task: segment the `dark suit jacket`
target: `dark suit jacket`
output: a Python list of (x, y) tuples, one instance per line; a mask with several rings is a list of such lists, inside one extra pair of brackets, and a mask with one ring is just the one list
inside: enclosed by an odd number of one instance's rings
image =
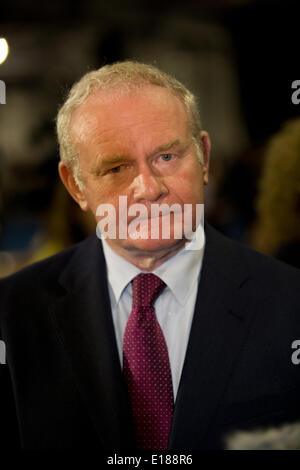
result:
[[(38, 449), (48, 448), (95, 447), (108, 450), (134, 449), (134, 443), (131, 416), (119, 361), (110, 308), (104, 257), (100, 240), (93, 234), (86, 241), (0, 281), (0, 314), (1, 338), (5, 341), (7, 350), (7, 365), (0, 365), (1, 382), (0, 399), (2, 423), (6, 414), (6, 425), (1, 425), (1, 445), (12, 446), (17, 444), (14, 418), (16, 414), (22, 447)], [(300, 418), (300, 366), (292, 363), (292, 342), (300, 337), (300, 271), (249, 249), (224, 237), (210, 226), (206, 226), (206, 245), (193, 322), (174, 412), (169, 448), (179, 450), (220, 449), (224, 447), (223, 436), (231, 430), (252, 428), (289, 422)]]

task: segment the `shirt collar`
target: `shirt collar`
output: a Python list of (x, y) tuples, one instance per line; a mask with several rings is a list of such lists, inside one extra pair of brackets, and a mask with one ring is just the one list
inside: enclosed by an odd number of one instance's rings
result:
[[(192, 240), (181, 250), (152, 272), (161, 278), (172, 292), (178, 302), (183, 306), (187, 300), (188, 296), (199, 276), (202, 264), (205, 242), (205, 235), (203, 227), (203, 223), (200, 223), (197, 228)], [(124, 289), (132, 281), (134, 277), (143, 272), (143, 271), (114, 252), (104, 239), (102, 244), (107, 267), (108, 280), (114, 295), (116, 303), (118, 303)]]

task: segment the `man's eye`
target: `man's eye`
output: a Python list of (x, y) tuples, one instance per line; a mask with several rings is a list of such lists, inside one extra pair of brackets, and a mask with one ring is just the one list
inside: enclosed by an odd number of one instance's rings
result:
[(122, 166), (120, 165), (115, 167), (114, 167), (108, 170), (108, 173), (119, 173), (121, 169)]
[(167, 162), (171, 160), (174, 156), (174, 154), (163, 154), (159, 156), (161, 157), (163, 161)]

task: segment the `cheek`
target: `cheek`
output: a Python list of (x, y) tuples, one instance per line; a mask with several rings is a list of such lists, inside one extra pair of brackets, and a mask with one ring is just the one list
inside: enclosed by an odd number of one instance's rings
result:
[[(178, 198), (180, 198), (183, 203), (192, 202), (202, 202), (203, 194), (203, 177), (202, 170), (201, 166), (195, 166), (194, 167), (181, 170), (174, 178), (171, 178), (167, 184), (169, 188), (174, 195), (176, 194)], [(198, 200), (201, 199), (201, 201)]]
[(86, 186), (85, 196), (89, 207), (95, 216), (98, 206), (101, 204), (114, 204), (117, 197), (116, 191), (113, 191), (104, 184), (98, 182), (93, 181), (89, 183), (87, 187)]

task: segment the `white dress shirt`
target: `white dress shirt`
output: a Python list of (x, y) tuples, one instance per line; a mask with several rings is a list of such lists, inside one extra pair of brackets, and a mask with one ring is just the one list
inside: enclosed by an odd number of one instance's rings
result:
[[(186, 352), (196, 299), (205, 243), (205, 238), (202, 224), (199, 225), (196, 231), (197, 236), (181, 250), (162, 264), (152, 272), (163, 280), (167, 285), (155, 302), (154, 306), (158, 321), (165, 337), (169, 355), (172, 376), (174, 401), (176, 397)], [(132, 279), (143, 271), (114, 252), (105, 240), (103, 240), (103, 248), (107, 267), (109, 292), (114, 326), (121, 366), (123, 361), (123, 338), (125, 329), (132, 307)]]

